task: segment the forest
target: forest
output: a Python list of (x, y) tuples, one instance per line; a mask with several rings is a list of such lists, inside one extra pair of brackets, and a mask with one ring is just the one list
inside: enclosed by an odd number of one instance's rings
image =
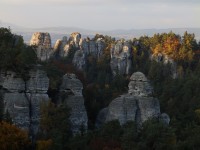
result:
[[(50, 86), (48, 91), (51, 101), (48, 105), (41, 105), (41, 112), (43, 116), (40, 122), (40, 132), (37, 134), (35, 142), (30, 140), (29, 133), (20, 129), (13, 124), (8, 112), (4, 110), (3, 96), (0, 89), (0, 150), (6, 150), (8, 149), (19, 150), (33, 149), (40, 150), (128, 150), (200, 150), (200, 50), (200, 41), (195, 40), (195, 35), (186, 31), (182, 36), (171, 32), (167, 33), (155, 34), (151, 37), (145, 36), (138, 38), (131, 39), (128, 41), (131, 45), (131, 60), (132, 66), (130, 74), (117, 74), (113, 76), (110, 64), (111, 55), (110, 52), (111, 45), (117, 42), (115, 38), (105, 35), (96, 34), (94, 39), (103, 38), (106, 44), (103, 54), (98, 60), (92, 55), (87, 55), (86, 66), (83, 71), (78, 70), (73, 66), (72, 61), (76, 49), (71, 47), (68, 56), (60, 59), (52, 57), (50, 60), (43, 62), (39, 61), (35, 52), (36, 47), (26, 45), (21, 36), (13, 34), (9, 28), (0, 28), (0, 70), (11, 70), (20, 74), (25, 81), (29, 78), (28, 72), (35, 64), (40, 64), (47, 73), (47, 75), (50, 80)], [(154, 89), (154, 97), (158, 98), (162, 111), (167, 113), (170, 117), (170, 124), (167, 126), (155, 119), (151, 119), (143, 123), (142, 127), (138, 128), (135, 122), (129, 122), (121, 127), (118, 120), (108, 122), (100, 128), (95, 128), (95, 123), (98, 112), (105, 107), (115, 98), (127, 91), (130, 75), (136, 71), (140, 71), (144, 73), (149, 80)], [(62, 76), (66, 73), (72, 73), (76, 74), (83, 84), (83, 94), (88, 117), (88, 132), (83, 131), (79, 134), (73, 136), (70, 130), (71, 125), (69, 120), (70, 108), (63, 104), (58, 106), (56, 100), (53, 96), (61, 82)], [(160, 52), (174, 61), (177, 65), (177, 77), (173, 79), (170, 63), (166, 64), (150, 59), (151, 56), (158, 55)]]

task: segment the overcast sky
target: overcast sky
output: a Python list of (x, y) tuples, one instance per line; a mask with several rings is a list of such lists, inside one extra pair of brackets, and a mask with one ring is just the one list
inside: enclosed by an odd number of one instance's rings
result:
[(74, 27), (79, 27), (87, 29), (109, 30), (114, 29), (130, 29), (159, 28), (163, 28), (196, 27), (200, 27), (200, 0), (0, 0), (0, 21), (7, 22), (22, 26), (29, 27), (53, 27), (57, 26)]

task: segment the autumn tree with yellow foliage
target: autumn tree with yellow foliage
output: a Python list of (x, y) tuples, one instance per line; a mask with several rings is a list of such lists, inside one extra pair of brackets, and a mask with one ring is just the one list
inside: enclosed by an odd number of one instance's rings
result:
[(194, 34), (190, 34), (186, 31), (182, 37), (172, 32), (167, 33), (159, 34), (154, 35), (151, 40), (151, 50), (153, 55), (157, 55), (160, 53), (164, 55), (166, 55), (173, 59), (173, 60), (178, 61), (184, 60), (185, 61), (192, 61), (192, 60), (194, 56), (194, 52), (198, 49), (198, 45), (195, 39), (195, 35)]
[(31, 142), (29, 141), (27, 132), (24, 131), (20, 129), (15, 126), (8, 123), (2, 121), (1, 123), (0, 121), (0, 149), (3, 150), (22, 150), (29, 149), (31, 144)]

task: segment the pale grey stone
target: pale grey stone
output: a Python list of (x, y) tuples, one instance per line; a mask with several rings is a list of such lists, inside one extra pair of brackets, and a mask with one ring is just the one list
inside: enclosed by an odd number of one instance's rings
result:
[(161, 62), (166, 65), (169, 64), (170, 64), (170, 70), (171, 76), (174, 80), (175, 79), (178, 77), (177, 67), (177, 63), (171, 58), (169, 58), (171, 57), (164, 54), (160, 53), (156, 54), (154, 54), (150, 56), (151, 61), (152, 60), (155, 60), (157, 62)]
[[(108, 107), (107, 107), (100, 111), (97, 117), (96, 123), (96, 127), (100, 127), (103, 124), (109, 121), (116, 120), (120, 122), (121, 126), (129, 121), (135, 121), (139, 128), (146, 120), (153, 118), (155, 118), (159, 119), (161, 114), (160, 111), (160, 107), (158, 99), (152, 97), (152, 94), (153, 90), (144, 74), (140, 72), (136, 72), (130, 77), (129, 90), (129, 92), (118, 97), (111, 102)], [(165, 121), (167, 122), (168, 117)], [(165, 117), (160, 117), (163, 118)]]
[(49, 33), (37, 32), (33, 34), (31, 39), (30, 41), (30, 45), (35, 46), (36, 46), (36, 53), (39, 60), (43, 61), (47, 61), (50, 57), (53, 51), (52, 52), (51, 42), (51, 38)]
[(74, 55), (74, 57), (72, 62), (77, 69), (80, 70), (84, 70), (86, 64), (86, 60), (84, 52), (81, 50), (77, 50)]
[(30, 78), (26, 81), (25, 81), (21, 78), (20, 74), (16, 74), (15, 72), (9, 71), (1, 73), (0, 77), (0, 81), (1, 91), (3, 91), (3, 96), (5, 108), (6, 109), (4, 110), (9, 112), (14, 124), (23, 129), (28, 130), (29, 130), (30, 126), (32, 126), (34, 134), (36, 134), (38, 130), (39, 126), (40, 114), (40, 104), (43, 102), (48, 102), (49, 98), (47, 94), (47, 92), (49, 85), (49, 80), (45, 72), (41, 70), (37, 69), (32, 69), (29, 73)]
[(129, 42), (125, 42), (120, 40), (121, 41), (117, 41), (117, 43), (112, 45), (110, 51), (111, 57), (110, 66), (111, 64), (111, 69), (113, 73), (113, 75), (116, 75), (117, 73), (122, 75), (125, 74), (129, 74), (130, 72), (131, 66), (132, 68), (131, 57), (131, 44), (130, 46)]
[(81, 36), (82, 35), (78, 32), (75, 32), (71, 34), (69, 39), (70, 43), (71, 44), (75, 46), (76, 48), (80, 48)]
[(81, 82), (76, 76), (75, 74), (65, 74), (63, 77), (63, 79), (62, 84), (60, 88), (60, 92), (59, 96), (62, 102), (64, 102), (70, 109), (70, 120), (72, 124), (72, 132), (74, 135), (80, 133), (82, 129), (86, 131), (87, 129), (87, 125), (88, 119), (86, 110), (84, 104), (84, 99), (82, 93), (83, 86)]

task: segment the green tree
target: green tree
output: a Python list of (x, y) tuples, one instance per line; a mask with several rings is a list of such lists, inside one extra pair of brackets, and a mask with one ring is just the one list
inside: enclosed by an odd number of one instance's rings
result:
[(138, 148), (142, 150), (171, 150), (175, 149), (176, 143), (176, 137), (174, 133), (173, 129), (164, 125), (163, 124), (158, 122), (159, 121), (152, 119), (154, 120), (149, 120), (144, 123), (143, 124), (143, 125), (140, 132), (139, 133), (139, 139)]
[(56, 105), (50, 102), (47, 104), (42, 104), (41, 109), (41, 115), (42, 115), (40, 123), (41, 133), (40, 133), (41, 138), (46, 140), (51, 139), (53, 143), (51, 148), (54, 149), (60, 150), (67, 149), (68, 145), (68, 141), (71, 136), (71, 127), (69, 119), (70, 112), (68, 107), (65, 105), (56, 106)]
[(127, 122), (124, 126), (123, 124), (122, 130), (123, 128), (123, 134), (121, 138), (121, 141), (123, 150), (136, 150), (138, 148), (137, 145), (138, 135), (137, 126), (135, 122)]

